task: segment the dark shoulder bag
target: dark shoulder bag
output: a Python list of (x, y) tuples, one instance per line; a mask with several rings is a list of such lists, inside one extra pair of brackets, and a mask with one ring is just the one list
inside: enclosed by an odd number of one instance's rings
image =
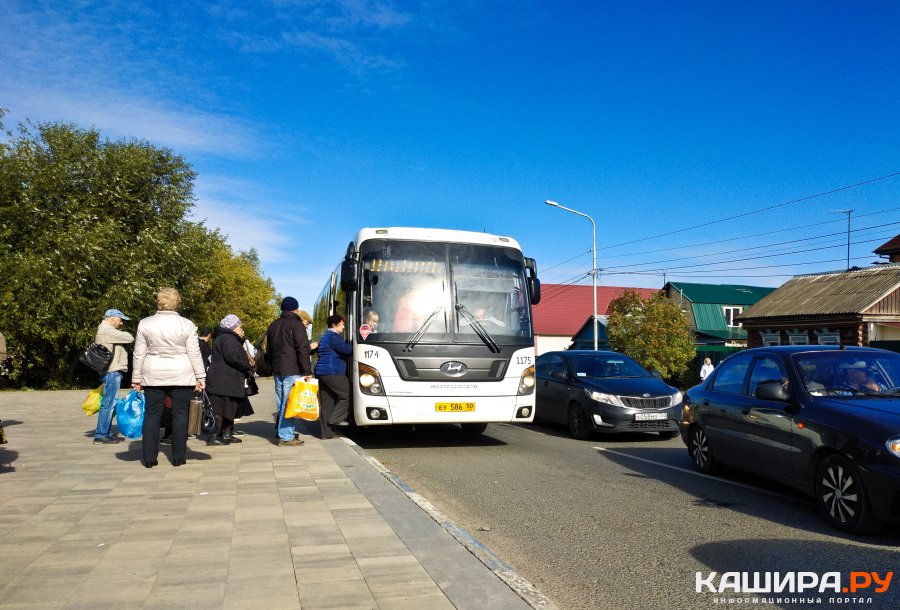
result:
[(113, 356), (111, 351), (102, 344), (92, 343), (80, 357), (79, 361), (100, 374), (106, 373), (111, 363)]

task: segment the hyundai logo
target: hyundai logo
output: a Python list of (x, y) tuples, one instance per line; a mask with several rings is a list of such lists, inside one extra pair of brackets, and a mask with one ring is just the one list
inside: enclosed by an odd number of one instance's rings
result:
[(651, 397), (651, 394), (646, 392), (641, 395), (645, 398), (647, 398)]
[(440, 370), (445, 376), (454, 377), (461, 377), (467, 372), (467, 366), (463, 363), (455, 361), (449, 361), (441, 365)]

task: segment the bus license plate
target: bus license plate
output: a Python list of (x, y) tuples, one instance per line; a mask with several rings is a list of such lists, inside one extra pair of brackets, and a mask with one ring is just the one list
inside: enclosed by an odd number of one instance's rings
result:
[(435, 410), (437, 412), (472, 412), (476, 410), (476, 402), (440, 402), (436, 403)]
[(662, 420), (666, 420), (668, 417), (666, 413), (636, 413), (634, 416), (635, 421), (647, 421)]

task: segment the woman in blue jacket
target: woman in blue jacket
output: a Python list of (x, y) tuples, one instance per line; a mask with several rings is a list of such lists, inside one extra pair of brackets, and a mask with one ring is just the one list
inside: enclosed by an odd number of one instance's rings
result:
[(345, 327), (345, 319), (338, 313), (327, 318), (328, 328), (318, 343), (318, 359), (315, 369), (315, 376), (319, 379), (320, 420), (321, 438), (328, 439), (336, 436), (331, 426), (345, 424), (349, 414), (349, 394), (350, 388), (345, 357), (352, 354), (352, 346), (341, 337)]

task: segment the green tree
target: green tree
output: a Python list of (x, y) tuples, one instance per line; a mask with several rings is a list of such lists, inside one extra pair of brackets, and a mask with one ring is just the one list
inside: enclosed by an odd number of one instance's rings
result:
[(633, 358), (646, 368), (659, 371), (664, 378), (670, 378), (686, 370), (695, 352), (693, 334), (684, 316), (676, 304), (669, 300), (660, 291), (645, 301), (635, 290), (626, 290), (610, 303), (607, 333), (611, 347)]
[(210, 252), (204, 266), (185, 289), (194, 304), (192, 310), (194, 318), (199, 323), (214, 326), (227, 314), (232, 313), (240, 318), (247, 338), (253, 341), (259, 338), (279, 312), (275, 302), (276, 292), (271, 281), (262, 274), (257, 253), (253, 248), (248, 252), (240, 252), (235, 255), (224, 240), (219, 239)]
[[(185, 219), (193, 204), (194, 169), (180, 156), (140, 140), (110, 142), (102, 139), (99, 132), (59, 123), (23, 124), (7, 134), (7, 142), (0, 147), (0, 326), (8, 338), (12, 381), (24, 386), (69, 387), (75, 378), (78, 354), (91, 340), (106, 308), (114, 307), (141, 318), (155, 311), (155, 294), (161, 286), (173, 286), (183, 292), (182, 314), (191, 317), (205, 309), (208, 293), (237, 275), (245, 279), (245, 286), (232, 292), (232, 302), (271, 302), (275, 296), (270, 281), (257, 277), (252, 281), (245, 277), (248, 264), (241, 256), (233, 256), (220, 235)], [(214, 302), (227, 314), (232, 304), (224, 297)], [(249, 318), (264, 315), (248, 305)], [(241, 290), (262, 292), (249, 299)]]

